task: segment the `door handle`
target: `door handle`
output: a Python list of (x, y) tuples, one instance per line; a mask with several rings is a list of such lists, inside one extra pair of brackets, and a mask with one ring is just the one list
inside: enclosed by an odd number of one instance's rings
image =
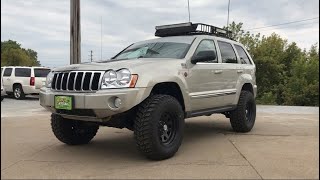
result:
[(243, 73), (243, 70), (237, 70), (237, 73)]
[(221, 70), (214, 70), (214, 74), (220, 74), (224, 71)]

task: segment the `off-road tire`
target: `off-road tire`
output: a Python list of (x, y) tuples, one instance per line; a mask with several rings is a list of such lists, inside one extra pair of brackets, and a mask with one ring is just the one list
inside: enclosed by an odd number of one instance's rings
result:
[(230, 122), (232, 127), (234, 131), (239, 132), (250, 132), (253, 127), (255, 122), (256, 114), (256, 106), (254, 97), (252, 93), (248, 91), (241, 91), (239, 99), (237, 106), (235, 110), (230, 112)]
[(61, 116), (56, 114), (52, 114), (51, 117), (51, 124), (52, 130), (57, 139), (66, 144), (71, 145), (76, 145), (85, 144), (89, 143), (91, 139), (95, 136), (99, 128), (99, 126), (94, 124), (87, 124), (86, 122), (68, 119), (66, 119)]
[(15, 84), (13, 87), (13, 97), (18, 100), (21, 100), (25, 98), (25, 94), (21, 85), (19, 84)]
[[(178, 150), (182, 142), (183, 137), (184, 125), (184, 113), (180, 104), (177, 99), (171, 96), (167, 95), (153, 95), (144, 101), (138, 106), (136, 117), (134, 124), (134, 135), (137, 147), (147, 158), (154, 160), (160, 160), (169, 158), (173, 156)], [(162, 125), (164, 116), (171, 120), (171, 127), (176, 127), (172, 131), (176, 131), (175, 132), (174, 136), (169, 136), (168, 143), (164, 143), (162, 138), (163, 138), (161, 130)], [(168, 123), (168, 129), (170, 129), (170, 124)]]

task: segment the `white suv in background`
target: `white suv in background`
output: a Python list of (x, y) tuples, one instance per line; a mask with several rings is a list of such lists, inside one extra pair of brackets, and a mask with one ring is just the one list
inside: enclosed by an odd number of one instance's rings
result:
[(3, 81), (1, 77), (1, 102), (3, 100), (5, 95), (5, 91), (3, 85)]
[(18, 99), (22, 99), (26, 96), (24, 95), (33, 94), (39, 94), (40, 89), (45, 83), (47, 74), (50, 72), (50, 68), (40, 67), (36, 67), (16, 66), (4, 66), (6, 67), (1, 67), (1, 78), (3, 78), (3, 85), (5, 90), (8, 95), (13, 95), (14, 98)]

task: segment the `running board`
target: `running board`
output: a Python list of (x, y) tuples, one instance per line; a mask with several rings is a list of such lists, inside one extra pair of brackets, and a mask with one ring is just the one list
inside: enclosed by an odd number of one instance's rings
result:
[(227, 106), (215, 108), (206, 109), (194, 111), (190, 111), (185, 113), (185, 118), (198, 117), (196, 116), (210, 115), (214, 113), (220, 113), (234, 110), (235, 108), (236, 110), (236, 105), (231, 105), (233, 106)]

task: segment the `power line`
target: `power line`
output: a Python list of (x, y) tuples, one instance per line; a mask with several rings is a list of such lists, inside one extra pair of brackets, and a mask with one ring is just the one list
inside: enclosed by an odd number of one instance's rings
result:
[(276, 24), (267, 26), (259, 27), (255, 28), (247, 29), (244, 31), (259, 29), (263, 29), (271, 27), (280, 26), (290, 24), (302, 22), (307, 21), (318, 19), (319, 19), (319, 17), (315, 17), (313, 18), (305, 19), (301, 20), (288, 22), (284, 23)]
[[(296, 27), (294, 26), (288, 26), (284, 27), (276, 27), (275, 29), (271, 29), (259, 30), (253, 30), (253, 32), (257, 31), (256, 32), (258, 31), (259, 32), (269, 31), (273, 31), (278, 29), (282, 29)], [(302, 26), (306, 25), (319, 23), (319, 21), (315, 22), (307, 23), (299, 24), (297, 25)]]

